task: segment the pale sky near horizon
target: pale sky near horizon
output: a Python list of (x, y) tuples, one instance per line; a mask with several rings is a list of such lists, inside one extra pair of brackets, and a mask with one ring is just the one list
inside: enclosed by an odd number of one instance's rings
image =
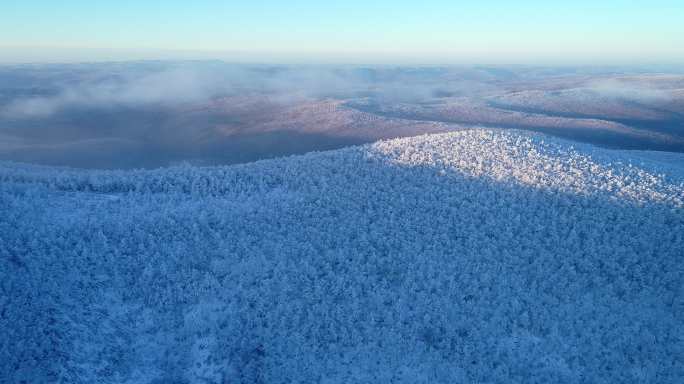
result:
[(0, 62), (70, 61), (187, 58), (213, 58), (261, 61), (308, 61), (457, 63), (464, 62), (527, 64), (539, 62), (601, 64), (684, 63), (684, 0), (620, 1), (615, 0), (559, 2), (532, 0), (509, 1), (495, 0), (472, 2), (438, 0), (413, 1), (395, 0), (368, 1), (352, 0), (336, 3), (308, 0), (276, 1), (221, 1), (213, 0), (181, 1), (172, 0), (136, 1), (38, 0), (0, 1)]

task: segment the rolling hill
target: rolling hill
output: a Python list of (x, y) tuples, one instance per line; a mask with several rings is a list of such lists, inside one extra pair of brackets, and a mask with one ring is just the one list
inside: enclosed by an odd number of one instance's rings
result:
[(0, 329), (0, 382), (136, 383), (255, 382), (556, 383), (677, 382), (684, 376), (683, 345), (684, 155), (611, 150), (517, 130), (475, 129), (383, 141), (359, 146), (230, 166), (208, 167), (181, 166), (153, 170), (99, 171), (0, 162)]

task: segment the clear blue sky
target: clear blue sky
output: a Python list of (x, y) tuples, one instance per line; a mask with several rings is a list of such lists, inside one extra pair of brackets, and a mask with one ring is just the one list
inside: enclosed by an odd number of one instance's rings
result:
[(389, 61), (525, 63), (536, 62), (684, 62), (684, 0), (621, 1), (609, 0), (542, 1), (532, 0), (504, 1), (414, 1), (393, 0), (370, 1), (350, 0), (333, 3), (317, 0), (292, 1), (138, 0), (99, 1), (89, 0), (0, 0), (0, 61), (104, 59), (147, 57), (233, 57), (308, 60)]

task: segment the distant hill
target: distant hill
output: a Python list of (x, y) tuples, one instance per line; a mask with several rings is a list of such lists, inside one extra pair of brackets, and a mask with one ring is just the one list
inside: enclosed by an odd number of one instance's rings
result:
[(93, 169), (125, 169), (166, 167), (185, 162), (196, 165), (229, 165), (313, 151), (329, 150), (386, 139), (480, 127), (530, 130), (613, 149), (684, 152), (684, 74), (674, 69), (662, 73), (653, 68), (556, 68), (530, 67), (334, 66), (241, 65), (215, 61), (148, 61), (135, 62), (0, 66), (0, 160)]
[(461, 382), (552, 383), (679, 382), (684, 375), (681, 332), (684, 321), (682, 254), (684, 247), (684, 158), (682, 154), (616, 151), (515, 130), (478, 129), (390, 140), (336, 150), (221, 167), (184, 166), (142, 171), (91, 171), (0, 162), (0, 382), (200, 383), (359, 382), (388, 383), (456, 383)]

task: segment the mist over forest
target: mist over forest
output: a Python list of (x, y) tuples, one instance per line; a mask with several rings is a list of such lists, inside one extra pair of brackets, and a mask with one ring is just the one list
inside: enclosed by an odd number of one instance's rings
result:
[(619, 67), (441, 66), (266, 65), (232, 64), (220, 61), (144, 61), (107, 63), (0, 65), (0, 160), (89, 168), (152, 168), (182, 163), (202, 165), (230, 164), (341, 147), (383, 139), (481, 127), (530, 130), (611, 148), (684, 152), (684, 70), (674, 67)]
[(684, 383), (684, 0), (616, 1), (489, 1), (303, 0), (218, 1), (0, 0), (0, 384), (467, 384), (547, 384)]

